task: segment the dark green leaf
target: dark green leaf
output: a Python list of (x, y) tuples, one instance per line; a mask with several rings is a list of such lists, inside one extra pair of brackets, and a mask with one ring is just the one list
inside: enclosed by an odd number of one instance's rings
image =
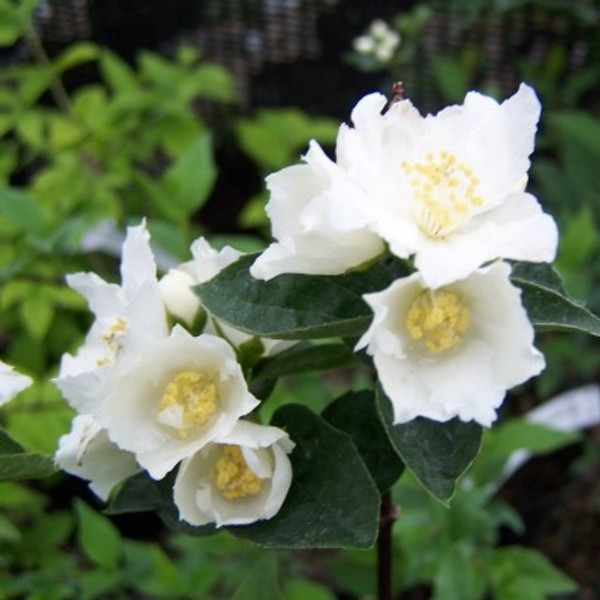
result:
[(335, 427), (342, 430), (351, 435), (371, 475), (382, 492), (390, 488), (401, 475), (404, 465), (393, 448), (377, 413), (374, 393), (367, 391), (347, 393), (332, 403), (323, 411), (322, 416)]
[(377, 390), (377, 404), (379, 413), (393, 446), (409, 469), (432, 495), (443, 502), (448, 502), (454, 493), (457, 481), (475, 458), (479, 450), (481, 439), (482, 428), (473, 422), (466, 423), (456, 419), (445, 422), (438, 422), (423, 418), (418, 418), (404, 424), (394, 425), (392, 404), (381, 389)]
[(233, 596), (233, 600), (255, 600), (259, 598), (262, 600), (280, 600), (282, 596), (281, 588), (278, 579), (279, 564), (277, 554), (272, 551), (264, 554), (253, 564), (248, 572), (244, 575)]
[(357, 364), (355, 355), (347, 346), (335, 343), (310, 346), (299, 343), (285, 351), (265, 360), (257, 366), (252, 379), (252, 383), (274, 379), (284, 376), (303, 372), (325, 370), (349, 366)]
[(524, 281), (536, 284), (561, 294), (566, 295), (564, 284), (561, 276), (552, 265), (545, 263), (517, 262), (512, 265), (511, 275), (511, 279), (518, 281)]
[(564, 295), (564, 290), (558, 274), (551, 274), (551, 267), (547, 266), (538, 267), (528, 266), (516, 268), (511, 277), (514, 284), (521, 288), (523, 304), (531, 321), (536, 329), (544, 331), (552, 330), (582, 332), (596, 336), (600, 336), (600, 319), (590, 312), (584, 307)]
[(21, 445), (16, 442), (4, 431), (0, 429), (0, 481), (19, 480), (48, 477), (57, 470), (51, 457), (35, 452), (26, 452)]
[(373, 314), (362, 298), (363, 294), (383, 289), (395, 278), (408, 273), (398, 262), (389, 266), (379, 262), (366, 270), (338, 276), (315, 276), (292, 274), (284, 274), (267, 281), (254, 279), (249, 272), (249, 268), (257, 256), (246, 256), (229, 266), (211, 280), (194, 289), (207, 309), (218, 318), (240, 329), (260, 336), (281, 339), (301, 339), (360, 335), (370, 323)]
[(161, 481), (152, 480), (147, 473), (141, 473), (127, 479), (104, 512), (108, 514), (117, 514), (155, 510), (163, 522), (171, 529), (183, 533), (200, 536), (213, 534), (216, 530), (212, 524), (200, 527), (194, 527), (179, 519), (178, 510), (173, 501), (173, 488), (176, 471), (174, 470)]
[(293, 478), (289, 493), (279, 513), (269, 520), (246, 526), (229, 527), (231, 533), (264, 546), (295, 548), (367, 548), (372, 546), (377, 536), (380, 498), (378, 491), (350, 437), (346, 434), (332, 427), (328, 423), (302, 405), (288, 405), (279, 409), (274, 415), (273, 424), (286, 430), (297, 445), (291, 455)]
[(122, 551), (121, 538), (118, 530), (108, 518), (96, 512), (81, 500), (76, 500), (75, 507), (78, 520), (78, 541), (81, 549), (87, 557), (96, 565), (110, 569), (116, 568), (120, 559)]
[(144, 471), (126, 479), (104, 512), (111, 515), (135, 512), (141, 512), (154, 510), (160, 506), (161, 497), (155, 481), (150, 478)]

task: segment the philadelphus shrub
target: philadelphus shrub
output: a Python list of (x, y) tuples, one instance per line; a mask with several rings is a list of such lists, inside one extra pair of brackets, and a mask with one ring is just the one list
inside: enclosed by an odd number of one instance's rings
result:
[[(122, 285), (108, 283), (92, 273), (78, 273), (67, 277), (68, 284), (85, 297), (96, 317), (83, 345), (74, 356), (65, 353), (55, 383), (78, 414), (73, 421), (71, 432), (61, 438), (54, 460), (66, 471), (90, 481), (90, 488), (105, 500), (115, 485), (142, 469), (153, 479), (160, 480), (183, 461), (186, 465), (207, 448), (225, 444), (234, 458), (224, 457), (217, 467), (205, 475), (217, 486), (218, 493), (206, 497), (195, 509), (210, 517), (203, 520), (222, 524), (245, 523), (271, 517), (284, 500), (291, 482), (291, 469), (287, 455), (293, 446), (286, 433), (276, 428), (245, 427), (239, 441), (231, 435), (241, 418), (257, 407), (259, 401), (249, 392), (242, 370), (230, 341), (215, 334), (220, 328), (213, 318), (206, 319), (206, 330), (193, 334), (177, 323), (171, 328), (170, 314), (191, 325), (201, 308), (190, 287), (214, 274), (240, 255), (228, 247), (217, 253), (202, 238), (192, 245), (193, 260), (171, 271), (159, 282), (146, 228), (144, 223), (128, 229), (121, 263)], [(182, 484), (175, 498), (182, 519), (195, 523), (199, 519), (188, 507), (195, 504), (196, 493), (192, 487)], [(225, 471), (230, 475), (227, 487), (218, 487)], [(252, 477), (255, 486), (243, 487), (247, 477)], [(188, 490), (194, 497), (188, 499), (180, 489)], [(235, 502), (235, 509), (227, 510), (227, 502)], [(230, 488), (239, 490), (234, 496), (227, 492)], [(239, 331), (239, 336), (245, 340), (251, 337)]]
[(545, 360), (533, 346), (533, 330), (520, 299), (520, 291), (509, 282), (510, 266), (501, 259), (548, 262), (554, 260), (558, 236), (554, 220), (542, 211), (535, 197), (524, 191), (541, 106), (533, 90), (523, 83), (516, 94), (501, 104), (477, 92), (468, 93), (462, 106), (450, 106), (436, 115), (421, 116), (408, 99), (394, 102), (384, 111), (388, 100), (377, 92), (361, 99), (352, 112), (353, 128), (342, 124), (337, 139), (335, 162), (327, 158), (313, 141), (303, 165), (286, 168), (266, 179), (271, 193), (267, 208), (276, 241), (252, 264), (251, 275), (267, 280), (284, 273), (337, 275), (377, 256), (385, 245), (397, 258), (409, 259), (416, 272), (379, 292), (364, 295), (375, 315), (371, 326), (358, 343), (357, 350), (365, 347), (373, 359), (381, 384), (393, 404), (396, 424), (421, 416), (443, 422), (455, 417), (489, 426), (507, 390), (541, 372)]
[[(543, 371), (545, 359), (534, 345), (534, 326), (600, 334), (600, 319), (567, 297), (559, 276), (548, 263), (554, 259), (558, 235), (554, 221), (525, 188), (541, 106), (532, 88), (523, 85), (502, 104), (477, 92), (468, 92), (462, 105), (449, 107), (434, 115), (421, 116), (409, 100), (369, 93), (352, 110), (352, 125), (340, 126), (334, 161), (312, 140), (302, 164), (287, 167), (266, 178), (270, 196), (267, 208), (275, 241), (255, 257), (227, 248), (216, 251), (202, 237), (191, 244), (191, 259), (158, 276), (145, 224), (129, 228), (123, 248), (120, 285), (106, 282), (92, 272), (69, 275), (67, 283), (87, 299), (95, 319), (80, 349), (64, 356), (55, 382), (77, 414), (54, 459), (64, 469), (87, 480), (114, 513), (153, 508), (171, 526), (183, 521), (185, 530), (204, 536), (218, 527), (233, 527), (233, 533), (262, 545), (292, 548), (371, 548), (386, 521), (383, 496), (407, 467), (433, 495), (446, 503), (481, 446), (482, 427), (491, 427), (508, 390)], [(311, 398), (286, 398), (275, 383), (288, 374), (355, 366), (361, 361), (373, 372), (372, 387), (346, 390), (316, 415)], [(279, 406), (262, 408), (270, 400)]]

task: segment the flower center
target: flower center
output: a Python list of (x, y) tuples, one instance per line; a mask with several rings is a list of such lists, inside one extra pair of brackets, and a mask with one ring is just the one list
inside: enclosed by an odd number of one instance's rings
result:
[(438, 353), (456, 346), (461, 341), (461, 335), (468, 330), (470, 323), (469, 309), (464, 305), (456, 294), (444, 290), (437, 291), (427, 290), (418, 296), (413, 302), (407, 314), (406, 325), (412, 338), (421, 342), (432, 353)]
[(401, 167), (408, 179), (414, 197), (418, 202), (417, 219), (422, 230), (432, 238), (444, 238), (470, 219), (472, 212), (483, 205), (483, 199), (477, 193), (478, 180), (471, 169), (457, 159), (455, 155), (446, 151), (441, 151), (436, 155), (428, 153), (424, 162), (402, 162)]
[(100, 367), (110, 363), (122, 348), (121, 338), (124, 336), (128, 326), (127, 322), (123, 317), (118, 317), (115, 321), (101, 337), (101, 338), (106, 344), (110, 355), (101, 358), (96, 361), (97, 366)]
[(216, 462), (210, 474), (214, 477), (217, 488), (226, 499), (231, 500), (245, 497), (255, 495), (261, 491), (263, 482), (249, 467), (245, 459), (239, 446), (233, 445), (224, 445), (220, 457)]
[(201, 372), (185, 370), (178, 373), (167, 384), (158, 406), (158, 420), (163, 424), (175, 428), (182, 437), (186, 437), (190, 428), (204, 424), (213, 414), (217, 409), (218, 396), (217, 391), (217, 386), (212, 378)]

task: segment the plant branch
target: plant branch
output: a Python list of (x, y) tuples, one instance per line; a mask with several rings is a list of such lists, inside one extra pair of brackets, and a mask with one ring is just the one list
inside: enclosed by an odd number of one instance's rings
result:
[(392, 531), (393, 525), (398, 515), (397, 507), (393, 505), (390, 491), (386, 491), (382, 496), (380, 515), (380, 519), (379, 534), (377, 544), (378, 586), (378, 600), (392, 600)]
[(47, 69), (49, 76), (49, 90), (58, 108), (65, 113), (71, 113), (71, 102), (68, 94), (60, 78), (54, 71), (52, 63), (39, 37), (30, 24), (25, 30), (24, 35), (31, 52), (36, 62)]

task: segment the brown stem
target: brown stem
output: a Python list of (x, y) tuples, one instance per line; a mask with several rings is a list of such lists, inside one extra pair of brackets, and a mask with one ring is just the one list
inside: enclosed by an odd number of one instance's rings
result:
[(378, 581), (378, 600), (392, 600), (392, 531), (393, 525), (398, 515), (397, 509), (393, 504), (390, 491), (386, 491), (382, 496), (380, 515), (380, 524), (377, 545)]

